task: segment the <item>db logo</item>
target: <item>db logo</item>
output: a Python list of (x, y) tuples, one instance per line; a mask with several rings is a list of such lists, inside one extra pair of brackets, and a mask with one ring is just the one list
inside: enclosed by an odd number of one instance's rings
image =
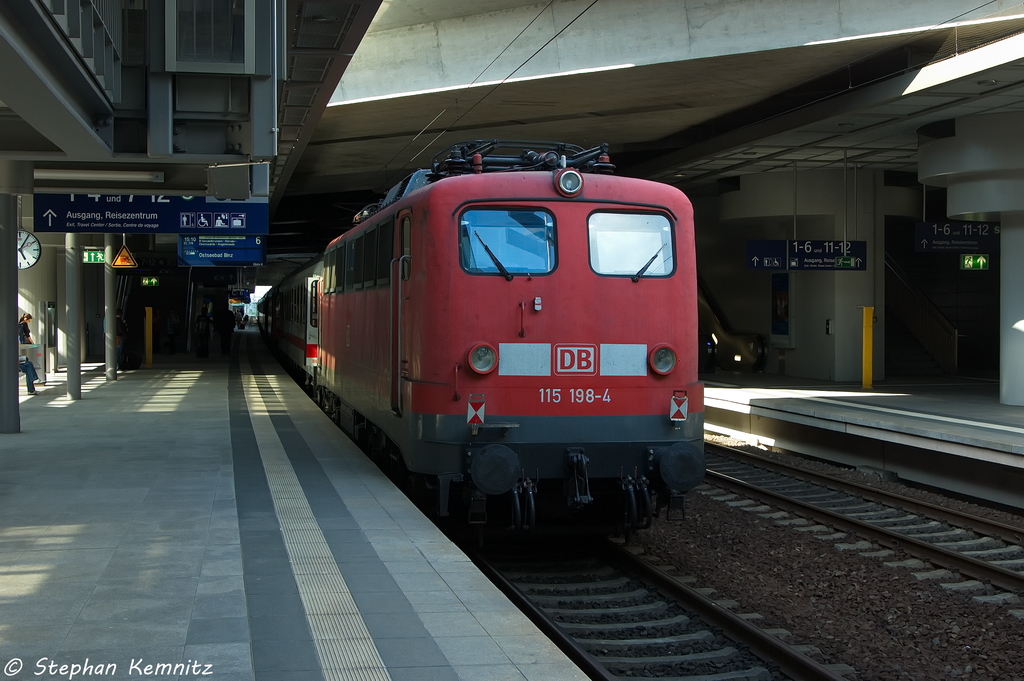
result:
[(555, 345), (554, 349), (555, 357), (555, 374), (596, 375), (597, 371), (597, 345)]

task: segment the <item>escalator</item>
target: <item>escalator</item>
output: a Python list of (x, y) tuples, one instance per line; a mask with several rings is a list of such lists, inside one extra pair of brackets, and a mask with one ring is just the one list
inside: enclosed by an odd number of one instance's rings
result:
[(698, 274), (698, 326), (700, 343), (699, 352), (699, 370), (703, 373), (712, 372), (719, 368), (726, 371), (757, 372), (763, 371), (767, 356), (767, 343), (765, 338), (759, 334), (738, 332), (731, 326), (703, 280)]

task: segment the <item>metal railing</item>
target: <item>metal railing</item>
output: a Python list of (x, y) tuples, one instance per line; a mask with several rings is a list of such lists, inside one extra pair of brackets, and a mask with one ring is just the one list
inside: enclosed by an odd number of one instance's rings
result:
[(122, 51), (122, 0), (92, 0), (86, 3), (79, 0), (38, 0), (40, 6), (50, 15), (67, 39), (68, 44), (72, 47), (106, 93), (115, 102), (120, 100), (120, 55)]
[(958, 333), (956, 328), (945, 316), (909, 278), (886, 253), (885, 266), (886, 306), (909, 330), (947, 375), (955, 375), (957, 371)]

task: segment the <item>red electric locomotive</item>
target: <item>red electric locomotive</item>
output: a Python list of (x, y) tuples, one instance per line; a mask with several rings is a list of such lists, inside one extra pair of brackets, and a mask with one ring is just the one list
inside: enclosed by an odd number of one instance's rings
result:
[(697, 314), (692, 207), (683, 193), (666, 184), (614, 176), (604, 146), (588, 150), (565, 144), (479, 141), (457, 145), (390, 191), (383, 201), (362, 212), (355, 227), (331, 243), (325, 253), (320, 304), (320, 355), (314, 386), (319, 403), (398, 480), (430, 496), (442, 517), (459, 509), (471, 523), (532, 529), (573, 524), (630, 531), (648, 526), (655, 508), (699, 484), (703, 477), (703, 385), (697, 381)]

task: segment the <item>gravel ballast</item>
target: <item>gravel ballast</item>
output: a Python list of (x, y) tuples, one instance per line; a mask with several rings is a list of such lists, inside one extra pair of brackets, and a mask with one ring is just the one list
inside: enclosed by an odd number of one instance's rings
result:
[[(847, 678), (865, 681), (956, 679), (990, 679), (994, 681), (1024, 681), (1024, 619), (1019, 619), (1024, 603), (1001, 605), (981, 604), (971, 600), (972, 594), (946, 590), (938, 583), (960, 579), (918, 580), (909, 569), (888, 567), (882, 564), (911, 558), (899, 552), (884, 559), (860, 556), (856, 551), (839, 551), (834, 544), (857, 542), (856, 536), (830, 542), (778, 525), (773, 521), (714, 500), (696, 491), (686, 496), (686, 520), (679, 522), (656, 518), (652, 529), (637, 533), (631, 542), (661, 562), (676, 566), (678, 574), (696, 576), (698, 585), (716, 588), (716, 597), (738, 600), (742, 612), (759, 612), (764, 618), (758, 625), (793, 632), (787, 643), (812, 645), (820, 649), (819, 662), (847, 664), (858, 672)], [(903, 489), (905, 493), (937, 499), (936, 495)], [(1016, 524), (1024, 526), (1024, 519), (1016, 517)], [(898, 485), (883, 483), (887, 489)]]

